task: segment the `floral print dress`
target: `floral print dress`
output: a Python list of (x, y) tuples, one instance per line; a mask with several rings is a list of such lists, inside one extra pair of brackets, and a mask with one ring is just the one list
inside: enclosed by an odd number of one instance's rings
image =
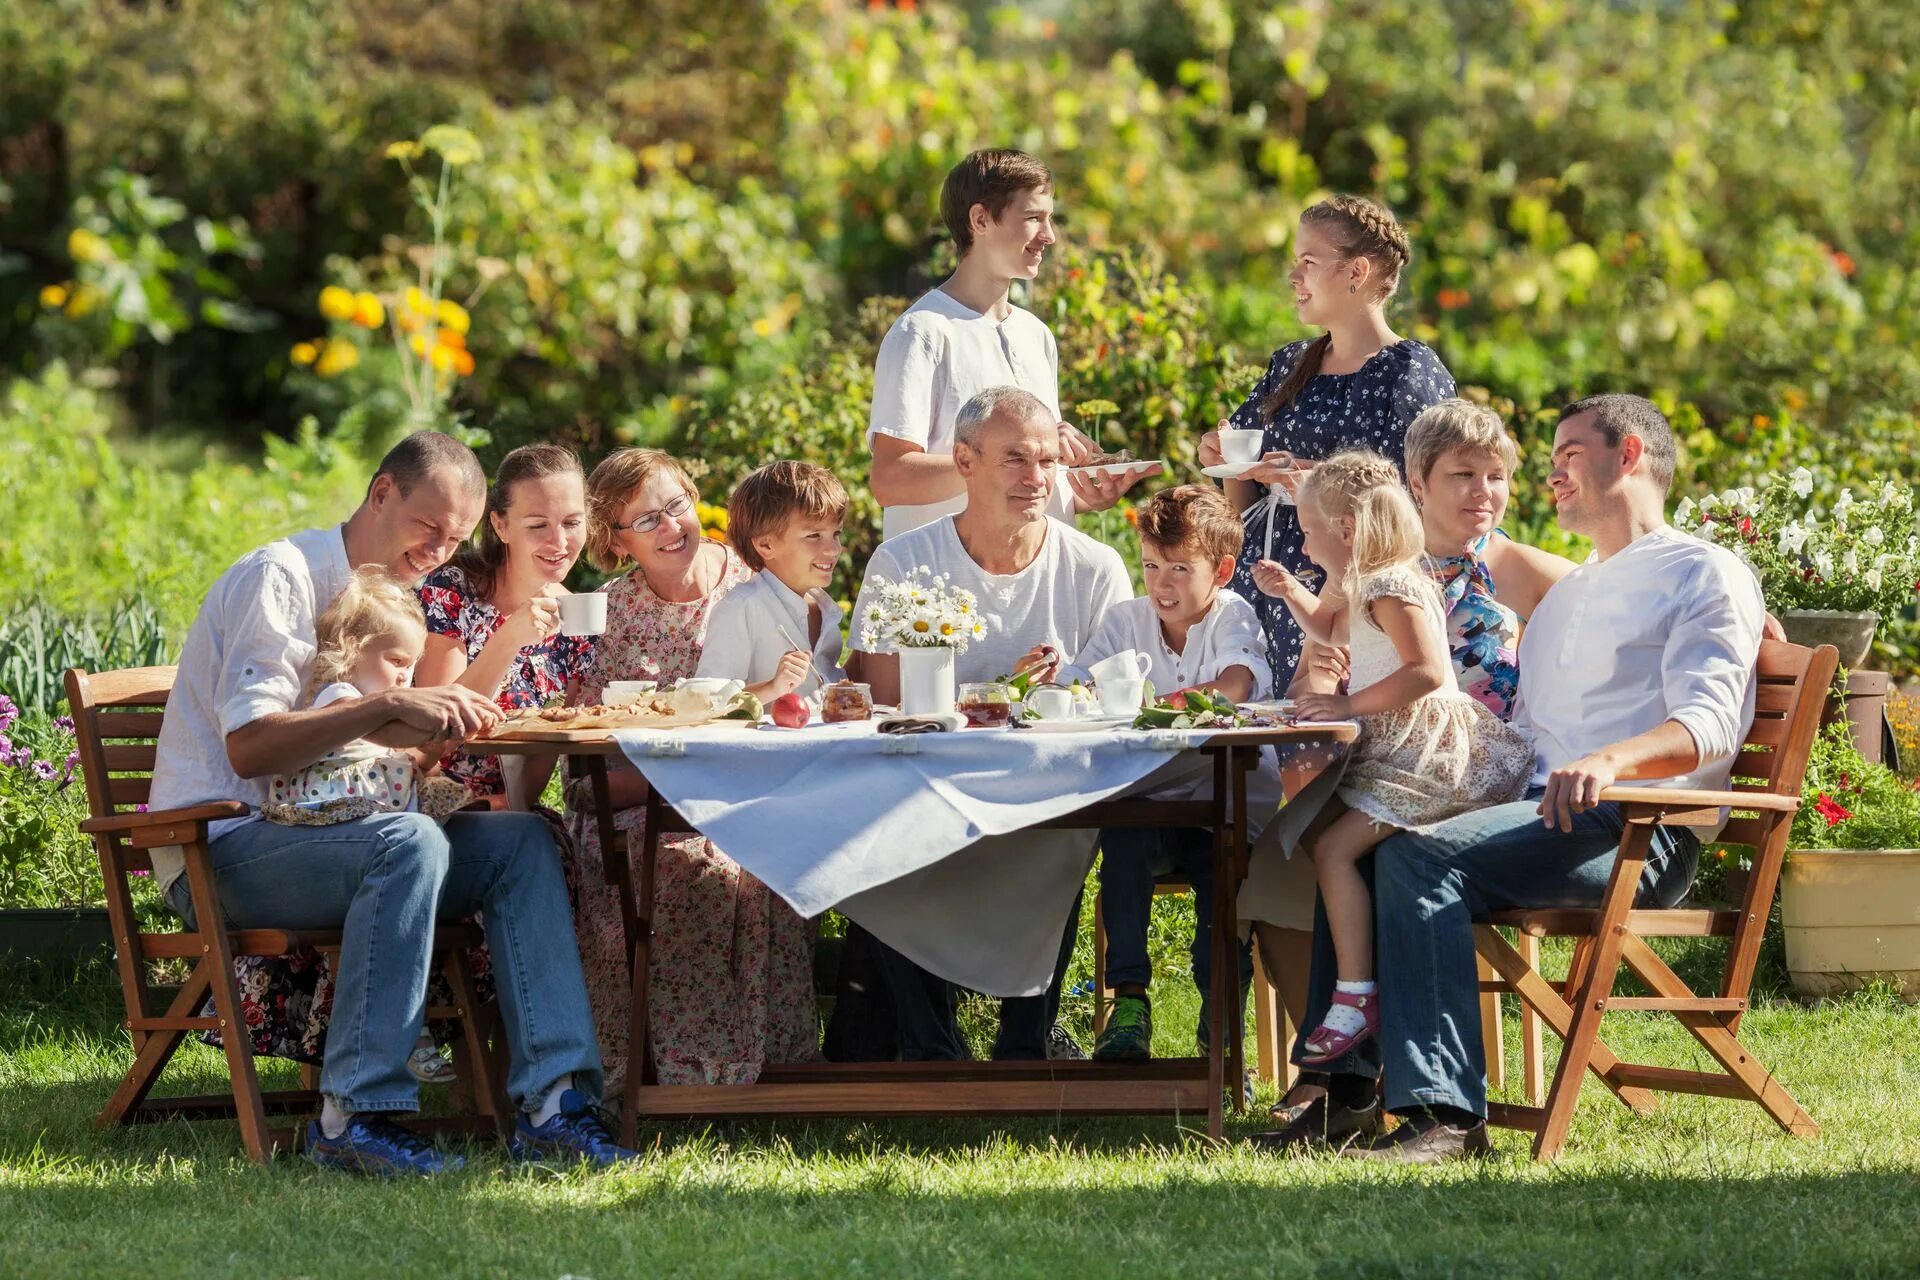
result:
[[(567, 636), (557, 632), (540, 643), (523, 648), (508, 671), (497, 694), (497, 705), (509, 711), (542, 706), (565, 695), (571, 682), (583, 676), (592, 663), (597, 636)], [(450, 564), (430, 575), (418, 590), (429, 632), (460, 641), (467, 661), (471, 664), (505, 620), (505, 615), (474, 591), (464, 571)], [(466, 783), (477, 797), (505, 794), (506, 788), (499, 756), (479, 756), (457, 749), (441, 762), (441, 772)]]
[[(753, 1083), (764, 1064), (813, 1061), (820, 1056), (812, 977), (813, 923), (799, 916), (762, 883), (699, 835), (662, 838), (656, 860), (649, 993), (651, 1038), (659, 1083)], [(595, 701), (607, 683), (622, 680), (672, 681), (696, 674), (713, 605), (752, 575), (729, 547), (723, 575), (707, 597), (682, 604), (656, 596), (637, 570), (608, 584), (608, 621), (584, 693)], [(577, 901), (576, 933), (611, 1097), (627, 1072), (631, 989), (618, 889), (605, 880), (597, 823), (590, 812), (570, 815)], [(644, 808), (631, 808), (614, 816), (636, 859), (644, 836)]]
[(1439, 588), (1447, 611), (1447, 634), (1453, 665), (1462, 690), (1483, 704), (1502, 721), (1510, 721), (1517, 696), (1519, 673), (1517, 653), (1520, 631), (1519, 615), (1495, 599), (1495, 583), (1485, 557), (1491, 538), (1508, 536), (1496, 529), (1474, 541), (1459, 556), (1427, 557), (1425, 566)]
[[(1344, 448), (1365, 447), (1382, 454), (1404, 469), (1405, 431), (1419, 412), (1455, 393), (1455, 382), (1432, 349), (1415, 340), (1404, 339), (1379, 351), (1359, 369), (1349, 374), (1320, 374), (1306, 382), (1294, 400), (1267, 422), (1259, 406), (1283, 382), (1312, 340), (1301, 340), (1278, 350), (1248, 399), (1231, 415), (1230, 425), (1237, 429), (1264, 429), (1262, 452), (1285, 450), (1304, 460), (1319, 461)], [(1303, 635), (1284, 603), (1259, 591), (1252, 581), (1252, 568), (1262, 558), (1274, 559), (1297, 576), (1317, 577), (1319, 571), (1305, 558), (1296, 508), (1271, 493), (1244, 512), (1245, 538), (1230, 588), (1254, 605), (1268, 639), (1270, 665), (1276, 690), (1289, 685), (1301, 653)]]

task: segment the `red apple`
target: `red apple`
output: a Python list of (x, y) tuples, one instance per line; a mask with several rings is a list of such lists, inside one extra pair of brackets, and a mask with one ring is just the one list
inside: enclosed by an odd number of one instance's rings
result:
[(771, 718), (777, 726), (785, 728), (797, 728), (804, 727), (809, 723), (811, 712), (808, 702), (797, 693), (788, 693), (774, 700), (770, 707)]
[(1186, 710), (1188, 705), (1186, 690), (1176, 690), (1167, 695), (1165, 701), (1172, 707), (1179, 710)]

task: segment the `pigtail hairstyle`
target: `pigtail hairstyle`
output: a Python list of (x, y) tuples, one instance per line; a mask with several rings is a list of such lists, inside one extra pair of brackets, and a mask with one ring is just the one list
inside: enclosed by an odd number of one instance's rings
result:
[(1423, 525), (1397, 468), (1390, 460), (1370, 450), (1354, 449), (1340, 451), (1311, 468), (1301, 486), (1299, 501), (1313, 501), (1328, 518), (1350, 517), (1353, 521), (1352, 554), (1342, 588), (1349, 601), (1361, 601), (1361, 585), (1366, 578), (1396, 566), (1419, 564), (1425, 545)]
[(315, 624), (316, 650), (303, 703), (308, 703), (326, 685), (349, 680), (367, 643), (409, 627), (425, 632), (426, 620), (416, 590), (380, 565), (360, 565), (337, 596), (319, 614)]
[[(1396, 291), (1402, 272), (1410, 261), (1410, 240), (1390, 210), (1364, 197), (1340, 194), (1315, 203), (1302, 213), (1299, 222), (1316, 226), (1337, 247), (1345, 260), (1364, 256), (1370, 263), (1369, 300), (1383, 305)], [(1279, 385), (1260, 403), (1259, 413), (1269, 424), (1320, 371), (1331, 342), (1330, 334), (1322, 334), (1309, 343)]]
[(478, 546), (464, 549), (453, 558), (452, 564), (466, 576), (470, 591), (483, 599), (490, 596), (498, 576), (505, 566), (508, 550), (494, 526), (493, 517), (497, 515), (504, 519), (511, 505), (513, 489), (519, 482), (565, 473), (582, 474), (581, 464), (574, 452), (562, 446), (543, 443), (523, 446), (512, 450), (501, 462), (494, 481), (488, 490), (485, 513), (480, 523)]

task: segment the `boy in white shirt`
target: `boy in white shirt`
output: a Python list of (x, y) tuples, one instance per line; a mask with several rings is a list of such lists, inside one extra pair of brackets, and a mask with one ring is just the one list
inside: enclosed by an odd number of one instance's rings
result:
[[(1222, 495), (1211, 487), (1187, 485), (1159, 493), (1140, 512), (1138, 527), (1146, 595), (1109, 607), (1093, 640), (1081, 649), (1076, 667), (1083, 668), (1126, 649), (1147, 654), (1151, 664), (1148, 675), (1160, 697), (1182, 689), (1204, 688), (1238, 702), (1266, 696), (1272, 686), (1264, 635), (1253, 607), (1223, 586), (1233, 576), (1244, 528)], [(1102, 831), (1101, 904), (1108, 940), (1107, 977), (1116, 994), (1112, 1014), (1094, 1049), (1095, 1060), (1139, 1060), (1151, 1057), (1150, 965), (1147, 946), (1150, 907), (1157, 878), (1176, 873), (1194, 887), (1196, 923), (1191, 953), (1193, 978), (1202, 995), (1201, 1036), (1207, 1033), (1210, 985), (1212, 833), (1200, 828), (1122, 828)], [(1269, 755), (1254, 779), (1249, 813), (1272, 813), (1279, 801), (1278, 770)], [(1241, 991), (1251, 979), (1251, 951), (1241, 947)]]
[(756, 574), (714, 605), (697, 675), (745, 680), (748, 691), (766, 703), (792, 692), (810, 696), (845, 676), (839, 664), (841, 608), (827, 591), (842, 551), (842, 528), (850, 500), (841, 482), (825, 468), (796, 461), (778, 461), (759, 468), (739, 483), (728, 504), (728, 532), (736, 552)]
[[(1037, 316), (1009, 301), (1012, 281), (1034, 279), (1055, 236), (1052, 173), (1036, 158), (1015, 150), (978, 150), (947, 174), (941, 197), (942, 216), (961, 256), (954, 275), (916, 301), (890, 328), (877, 355), (868, 441), (873, 454), (871, 488), (884, 508), (883, 539), (890, 539), (965, 508), (966, 487), (953, 462), (954, 424), (962, 405), (988, 387), (1016, 386), (1035, 396), (1059, 424), (1058, 351), (1053, 335)], [(1074, 511), (1107, 509), (1136, 481), (1153, 472), (1142, 470), (1118, 479), (1056, 475), (1046, 513), (1070, 521)], [(1061, 465), (1072, 467), (1094, 455), (1093, 443), (1071, 426), (1059, 423)]]

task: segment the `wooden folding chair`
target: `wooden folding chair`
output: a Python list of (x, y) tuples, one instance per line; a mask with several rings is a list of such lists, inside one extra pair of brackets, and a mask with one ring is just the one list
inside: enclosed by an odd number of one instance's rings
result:
[[(1759, 654), (1755, 720), (1726, 793), (1631, 786), (1610, 787), (1601, 798), (1620, 803), (1627, 823), (1614, 869), (1598, 909), (1503, 910), (1476, 922), (1476, 949), (1499, 976), (1489, 989), (1513, 992), (1564, 1041), (1544, 1106), (1491, 1106), (1491, 1122), (1534, 1131), (1534, 1158), (1551, 1160), (1562, 1148), (1585, 1073), (1592, 1070), (1624, 1104), (1639, 1112), (1653, 1109), (1653, 1091), (1694, 1093), (1756, 1102), (1787, 1132), (1801, 1138), (1817, 1136), (1818, 1126), (1737, 1036), (1808, 761), (1838, 661), (1832, 645), (1811, 649), (1767, 640)], [(1712, 828), (1725, 808), (1735, 812), (1716, 841), (1750, 847), (1754, 862), (1744, 897), (1735, 910), (1635, 909), (1632, 905), (1656, 824)], [(1614, 1010), (1670, 1012), (1723, 1070), (1695, 1071), (1621, 1062), (1598, 1037), (1601, 1019)], [(1729, 951), (1716, 996), (1697, 996), (1648, 943), (1650, 937), (1725, 937)], [(1576, 940), (1568, 978), (1551, 983), (1497, 929), (1511, 926), (1527, 937), (1567, 936)], [(1656, 994), (1620, 997), (1612, 991), (1622, 964)]]
[[(204, 925), (222, 920), (207, 843), (207, 823), (248, 813), (246, 805), (224, 800), (171, 811), (138, 811), (148, 800), (157, 741), (176, 668), (152, 667), (97, 673), (72, 668), (64, 675), (91, 815), (80, 827), (93, 837), (100, 860), (134, 1060), (95, 1122), (98, 1128), (171, 1116), (237, 1118), (249, 1159), (265, 1163), (277, 1149), (294, 1147), (299, 1131), (267, 1127), (266, 1113), (308, 1112), (319, 1107), (320, 1097), (311, 1087), (262, 1093), (234, 972), (234, 956), (279, 956), (304, 946), (336, 952), (341, 940), (338, 930), (229, 929)], [(455, 997), (453, 1007), (429, 1007), (427, 1015), (461, 1023), (460, 1066), (478, 1115), (443, 1123), (447, 1127), (485, 1127), (509, 1137), (513, 1114), (502, 1092), (500, 1064), (488, 1041), (494, 1018), (478, 1001), (465, 951), (484, 940), (478, 927), (463, 922), (436, 928), (435, 955)], [(151, 871), (150, 849), (180, 846), (199, 928), (168, 932), (145, 932), (134, 910), (128, 877)], [(219, 1030), (232, 1083), (226, 1094), (151, 1098), (149, 1094), (186, 1034)], [(193, 968), (159, 1013), (146, 962), (165, 958), (192, 959)], [(211, 993), (214, 1016), (196, 1013)]]

